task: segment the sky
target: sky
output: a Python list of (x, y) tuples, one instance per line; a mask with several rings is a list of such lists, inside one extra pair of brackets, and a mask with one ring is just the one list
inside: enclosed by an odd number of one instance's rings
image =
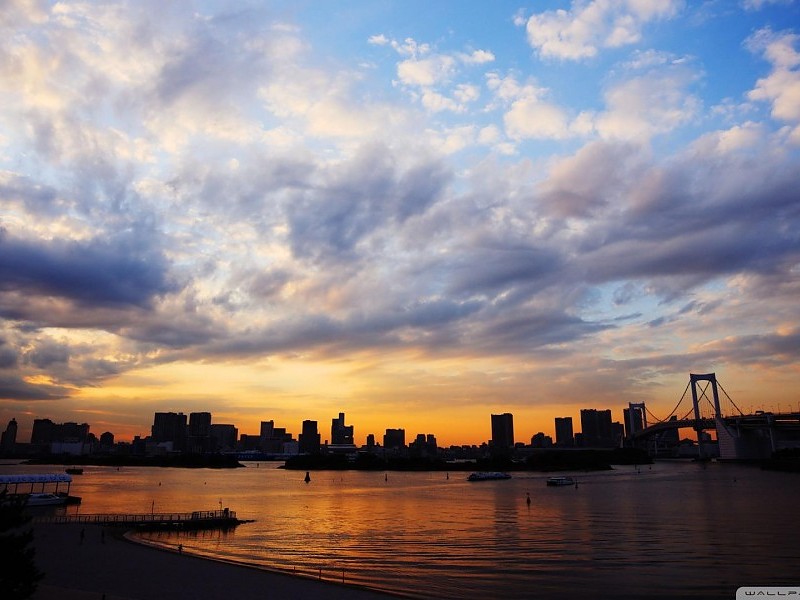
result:
[(742, 411), (800, 409), (800, 2), (788, 0), (614, 0), (491, 2), (391, 0), (243, 2), (60, 2), (1, 0), (0, 8), (0, 428), (15, 417), (26, 442), (34, 418), (87, 422), (96, 435), (109, 430), (121, 441), (149, 434), (155, 411), (212, 411), (214, 423), (234, 423), (241, 433), (257, 433), (264, 419), (297, 435), (303, 419), (318, 419), (325, 440), (331, 419), (344, 411), (358, 443), (389, 428), (436, 435), (440, 444), (473, 444), (490, 439), (490, 413), (512, 412), (519, 442), (540, 431), (553, 435), (554, 416), (572, 416), (578, 428), (580, 408), (610, 408), (618, 421), (627, 402), (644, 402), (655, 417), (664, 418), (681, 398), (691, 373), (716, 373), (725, 392)]

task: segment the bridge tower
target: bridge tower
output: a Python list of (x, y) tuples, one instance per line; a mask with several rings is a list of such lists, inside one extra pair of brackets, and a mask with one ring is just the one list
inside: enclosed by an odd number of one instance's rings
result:
[(627, 430), (632, 432), (636, 430), (634, 420), (636, 411), (640, 411), (642, 422), (642, 427), (643, 429), (648, 427), (646, 410), (645, 403), (641, 402), (642, 403), (629, 403), (628, 421), (626, 424), (630, 428)]
[(695, 429), (697, 433), (699, 458), (703, 458), (703, 444), (702, 435), (703, 427), (699, 404), (697, 389), (697, 381), (707, 381), (711, 383), (715, 415), (715, 420), (719, 421), (722, 417), (719, 399), (717, 382), (715, 373), (709, 373), (707, 374), (690, 374), (690, 380), (692, 392), (692, 397), (695, 421)]

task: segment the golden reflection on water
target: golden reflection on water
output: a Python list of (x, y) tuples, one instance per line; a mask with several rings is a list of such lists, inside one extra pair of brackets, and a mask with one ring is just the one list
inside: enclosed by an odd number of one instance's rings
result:
[[(659, 464), (645, 471), (623, 466), (611, 472), (578, 474), (579, 488), (546, 488), (546, 474), (518, 473), (512, 480), (470, 483), (463, 472), (396, 473), (370, 472), (311, 472), (311, 483), (303, 483), (304, 472), (281, 470), (272, 463), (250, 464), (243, 469), (230, 470), (86, 467), (83, 475), (74, 477), (72, 494), (84, 497), (81, 505), (67, 509), (72, 513), (123, 513), (182, 512), (231, 508), (243, 519), (256, 519), (228, 532), (143, 533), (156, 543), (194, 553), (334, 580), (358, 583), (423, 597), (460, 598), (555, 598), (580, 594), (591, 598), (688, 597), (732, 596), (737, 586), (791, 581), (800, 547), (800, 526), (781, 515), (793, 514), (800, 487), (799, 477), (731, 466), (702, 469), (690, 464)], [(54, 472), (53, 467), (23, 467), (29, 472)], [(770, 511), (762, 510), (766, 490), (770, 491)]]

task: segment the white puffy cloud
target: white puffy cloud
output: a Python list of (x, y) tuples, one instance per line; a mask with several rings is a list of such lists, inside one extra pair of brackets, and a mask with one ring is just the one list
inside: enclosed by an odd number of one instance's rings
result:
[(553, 58), (565, 60), (577, 60), (595, 56), (601, 48), (616, 47), (635, 43), (640, 40), (643, 27), (650, 21), (673, 17), (683, 5), (682, 0), (593, 0), (589, 2), (573, 1), (570, 11), (561, 9), (535, 14), (528, 19), (526, 27), (529, 44), (544, 58)]
[(800, 122), (800, 54), (796, 48), (800, 39), (799, 35), (792, 33), (776, 33), (768, 29), (761, 29), (747, 40), (747, 47), (756, 52), (760, 52), (773, 66), (772, 72), (767, 76), (758, 80), (754, 89), (747, 94), (751, 100), (771, 102), (772, 116), (777, 119), (792, 122)]
[(432, 86), (447, 81), (452, 75), (456, 65), (456, 61), (453, 57), (444, 55), (436, 55), (421, 59), (414, 58), (405, 60), (399, 63), (397, 67), (397, 74), (401, 82), (407, 85), (424, 86)]
[(752, 122), (747, 122), (740, 125), (736, 125), (726, 130), (710, 132), (702, 136), (694, 142), (693, 146), (697, 152), (707, 156), (714, 155), (728, 155), (755, 149), (761, 147), (767, 137), (764, 125)]
[(533, 98), (524, 98), (514, 102), (504, 117), (505, 128), (510, 137), (518, 139), (528, 138), (549, 139), (563, 139), (570, 136), (568, 115), (564, 110), (553, 104), (539, 101)]
[(646, 140), (654, 135), (668, 132), (688, 122), (697, 115), (701, 105), (700, 99), (690, 93), (687, 89), (696, 78), (695, 73), (687, 69), (677, 68), (669, 70), (656, 70), (623, 80), (611, 86), (604, 94), (606, 109), (595, 115), (593, 121), (595, 130), (602, 138), (628, 140)]

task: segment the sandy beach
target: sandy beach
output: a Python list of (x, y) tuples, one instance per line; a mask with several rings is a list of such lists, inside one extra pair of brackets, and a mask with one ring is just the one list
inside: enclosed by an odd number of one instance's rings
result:
[(187, 600), (224, 598), (241, 600), (256, 599), (328, 599), (379, 600), (397, 597), (391, 595), (355, 587), (276, 573), (152, 548), (123, 539), (120, 534), (97, 526), (36, 523), (34, 527), (37, 566), (45, 575), (33, 597), (37, 600), (150, 600), (154, 599)]

